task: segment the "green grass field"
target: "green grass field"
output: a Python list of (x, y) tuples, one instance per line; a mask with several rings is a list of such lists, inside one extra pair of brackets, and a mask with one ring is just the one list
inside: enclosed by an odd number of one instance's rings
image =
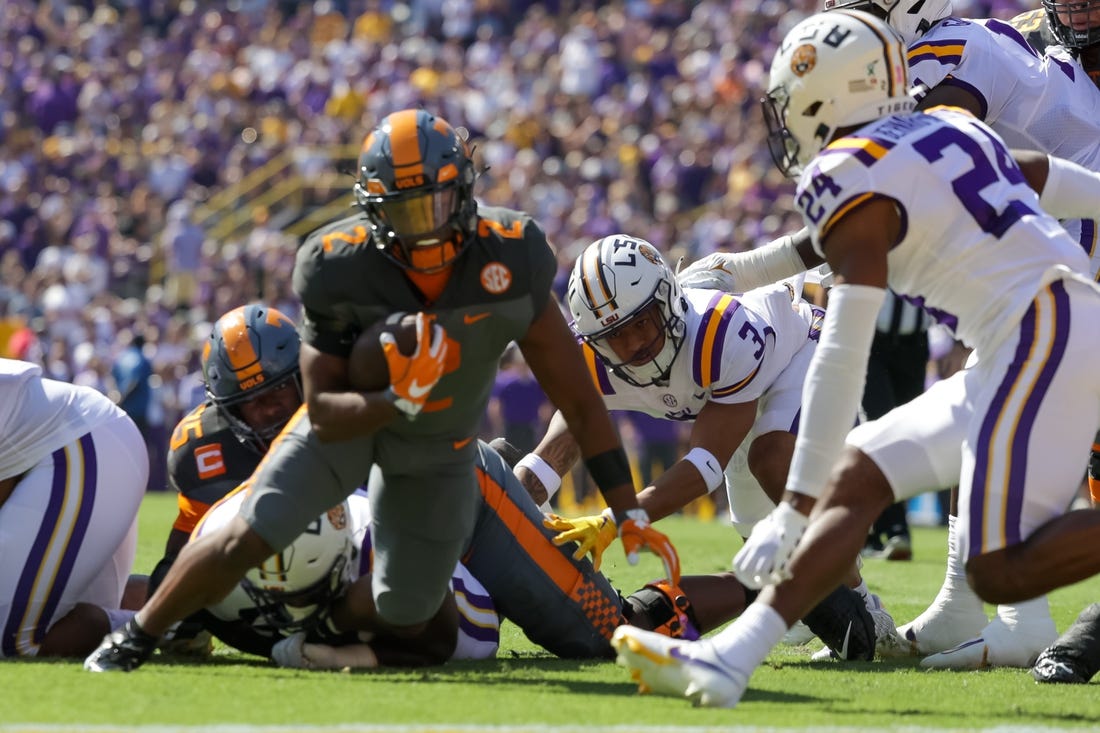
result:
[[(1023, 671), (946, 672), (921, 670), (916, 659), (869, 663), (808, 662), (813, 647), (779, 647), (756, 673), (740, 706), (732, 711), (697, 709), (681, 699), (637, 695), (626, 671), (611, 663), (558, 661), (532, 645), (514, 627), (506, 626), (501, 652), (495, 661), (451, 664), (430, 670), (327, 673), (280, 670), (261, 660), (220, 649), (204, 664), (152, 662), (131, 675), (95, 675), (83, 672), (77, 662), (14, 661), (0, 664), (0, 731), (228, 728), (279, 726), (295, 730), (337, 727), (347, 730), (588, 730), (613, 727), (623, 731), (650, 730), (931, 730), (1100, 728), (1100, 701), (1095, 686), (1040, 687)], [(942, 529), (915, 529), (915, 559), (908, 563), (867, 562), (864, 571), (871, 589), (880, 594), (899, 623), (912, 619), (933, 598), (943, 576), (945, 534)], [(672, 517), (661, 524), (679, 547), (687, 573), (725, 570), (739, 543), (729, 526)], [(150, 494), (143, 507), (137, 571), (147, 572), (155, 562), (174, 513), (174, 496)], [(660, 573), (655, 559), (645, 557), (639, 567), (628, 566), (615, 546), (604, 560), (605, 570), (618, 588), (632, 590)], [(1055, 593), (1050, 601), (1061, 630), (1085, 604), (1100, 597), (1100, 581), (1094, 580)]]

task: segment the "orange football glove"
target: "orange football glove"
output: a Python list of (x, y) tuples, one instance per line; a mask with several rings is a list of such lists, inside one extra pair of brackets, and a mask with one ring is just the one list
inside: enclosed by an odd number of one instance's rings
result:
[(445, 330), (422, 312), (417, 314), (416, 323), (417, 345), (411, 357), (401, 354), (393, 334), (384, 331), (379, 337), (390, 375), (389, 397), (395, 406), (410, 419), (415, 418), (424, 406), (432, 389), (443, 375), (447, 346)]
[(639, 550), (645, 549), (657, 555), (662, 561), (668, 581), (675, 586), (679, 586), (681, 574), (678, 554), (668, 537), (653, 528), (644, 509), (640, 508), (628, 510), (618, 518), (619, 536), (621, 540), (629, 563), (633, 565), (637, 563)]

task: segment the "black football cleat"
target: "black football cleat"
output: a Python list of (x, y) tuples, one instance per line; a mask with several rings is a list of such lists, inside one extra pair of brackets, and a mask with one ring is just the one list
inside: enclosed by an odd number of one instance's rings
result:
[(860, 593), (841, 584), (807, 614), (802, 620), (826, 645), (838, 658), (848, 661), (869, 661), (874, 658), (876, 647), (876, 632), (875, 623)]
[(151, 657), (157, 647), (159, 639), (146, 633), (132, 620), (122, 627), (107, 635), (99, 647), (88, 656), (84, 663), (84, 670), (92, 672), (129, 672), (139, 667)]

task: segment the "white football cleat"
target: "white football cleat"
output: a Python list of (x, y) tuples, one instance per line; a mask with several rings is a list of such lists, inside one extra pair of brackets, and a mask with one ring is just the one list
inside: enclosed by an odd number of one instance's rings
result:
[(1057, 632), (1053, 622), (1049, 617), (1029, 624), (1019, 624), (1012, 626), (997, 615), (978, 635), (952, 648), (922, 659), (921, 666), (927, 668), (968, 669), (981, 669), (991, 667), (1005, 667), (1030, 668), (1041, 652), (1055, 640)]
[(782, 639), (781, 644), (797, 646), (806, 644), (813, 640), (816, 636), (812, 630), (801, 621), (796, 621), (790, 628)]
[(686, 697), (701, 706), (731, 708), (737, 705), (747, 687), (748, 675), (730, 667), (719, 658), (709, 641), (682, 641), (627, 625), (617, 627), (610, 642), (618, 654), (617, 663), (631, 670), (631, 678), (639, 684), (639, 692), (645, 694), (651, 692)]
[(947, 588), (942, 588), (933, 603), (915, 619), (897, 629), (898, 634), (907, 643), (910, 655), (925, 656), (948, 650), (978, 636), (989, 621), (981, 601), (969, 588), (952, 594)]

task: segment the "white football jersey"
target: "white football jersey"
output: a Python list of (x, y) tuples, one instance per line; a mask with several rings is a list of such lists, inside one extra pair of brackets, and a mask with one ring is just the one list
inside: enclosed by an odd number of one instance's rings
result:
[(34, 466), (44, 457), (90, 432), (93, 428), (123, 416), (124, 412), (105, 396), (93, 389), (42, 378), (42, 367), (28, 362), (0, 358), (0, 479), (18, 475)]
[(925, 307), (936, 320), (950, 326), (961, 340), (979, 351), (992, 347), (1014, 328), (1042, 286), (1071, 272), (1088, 272), (1087, 255), (1056, 221), (1040, 208), (1037, 195), (1027, 184), (1002, 141), (988, 126), (956, 108), (939, 108), (925, 112), (885, 117), (829, 144), (805, 170), (798, 183), (796, 198), (819, 254), (822, 240), (839, 220), (860, 205), (877, 197), (895, 202), (902, 225), (900, 240), (889, 253), (888, 286), (900, 295)]
[(795, 300), (788, 286), (781, 284), (734, 295), (719, 290), (684, 289), (688, 303), (685, 339), (670, 371), (667, 384), (638, 387), (627, 382), (608, 369), (587, 344), (583, 346), (585, 359), (608, 408), (640, 411), (659, 418), (692, 421), (707, 402), (740, 403), (760, 398), (808, 340), (816, 340), (820, 330), (820, 310), (801, 300)]
[[(1077, 163), (1093, 171), (1100, 170), (1100, 92), (1078, 61), (1060, 46), (1050, 46), (1043, 55), (1030, 46), (1018, 30), (1003, 21), (949, 18), (939, 22), (909, 48), (908, 57), (912, 84), (932, 88), (942, 83), (962, 87), (979, 99), (984, 112), (983, 121), (1001, 136), (1010, 148), (1039, 150)], [(1063, 225), (1089, 255), (1094, 278), (1100, 271), (1100, 252), (1097, 246), (1097, 222), (1093, 220), (1069, 220)]]
[[(495, 657), (499, 644), (500, 620), (488, 592), (463, 565), (458, 564), (453, 575), (451, 585), (459, 612), (459, 633), (457, 647), (451, 659), (485, 659)], [(371, 512), (368, 498), (362, 489), (347, 497), (353, 542), (357, 551), (357, 562), (351, 573), (353, 580), (370, 573), (372, 560), (371, 525)], [(225, 525), (238, 514), (245, 497), (245, 491), (236, 491), (214, 505), (203, 518), (194, 531), (192, 540)], [(235, 621), (241, 618), (240, 612), (255, 605), (239, 584), (224, 600), (206, 609), (222, 620)]]

